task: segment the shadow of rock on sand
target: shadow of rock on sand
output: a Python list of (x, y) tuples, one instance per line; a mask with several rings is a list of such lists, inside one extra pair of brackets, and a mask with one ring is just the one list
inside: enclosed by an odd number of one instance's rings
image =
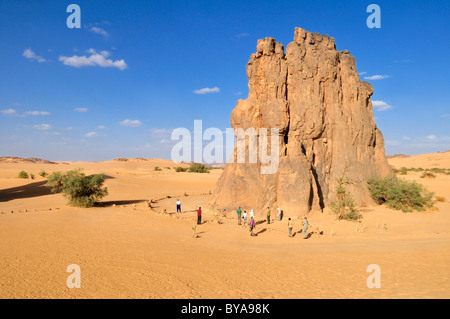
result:
[(30, 198), (35, 197), (48, 195), (52, 194), (49, 187), (45, 187), (46, 181), (41, 181), (39, 182), (35, 182), (25, 185), (0, 190), (0, 202), (4, 202), (16, 199)]
[(95, 204), (95, 207), (110, 207), (114, 205), (118, 206), (121, 205), (128, 205), (137, 204), (145, 202), (147, 202), (147, 200), (119, 200), (115, 201), (105, 201), (99, 202)]

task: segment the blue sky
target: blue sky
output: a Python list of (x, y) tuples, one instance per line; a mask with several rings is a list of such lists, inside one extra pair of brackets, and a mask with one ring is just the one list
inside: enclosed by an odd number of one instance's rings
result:
[[(0, 156), (40, 157), (52, 160), (108, 160), (119, 157), (170, 158), (170, 132), (177, 127), (192, 129), (196, 119), (203, 120), (203, 129), (214, 127), (224, 130), (230, 126), (230, 115), (238, 99), (247, 97), (248, 90), (245, 66), (251, 53), (255, 52), (257, 39), (271, 37), (286, 45), (293, 40), (294, 27), (333, 36), (338, 50), (348, 50), (356, 58), (357, 70), (374, 88), (375, 121), (385, 137), (387, 154), (414, 154), (450, 150), (450, 62), (450, 8), (444, 1), (399, 1), (117, 1), (82, 0), (62, 1), (2, 1), (0, 6)], [(381, 7), (381, 29), (368, 29), (366, 7), (373, 2)], [(68, 29), (66, 7), (72, 3), (79, 4), (81, 11), (81, 29)]]

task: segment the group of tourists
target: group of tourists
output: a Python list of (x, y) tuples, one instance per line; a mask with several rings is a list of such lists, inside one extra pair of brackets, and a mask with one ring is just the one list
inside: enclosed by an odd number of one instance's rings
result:
[[(257, 236), (253, 231), (256, 226), (256, 223), (254, 217), (255, 213), (252, 208), (248, 215), (246, 210), (242, 211), (241, 206), (237, 210), (238, 225), (242, 225), (242, 220), (244, 227), (248, 224), (251, 236)], [(302, 233), (304, 239), (308, 239), (308, 220), (305, 216), (301, 223)], [(293, 221), (288, 217), (288, 231), (289, 237), (293, 237)], [(202, 213), (201, 206), (197, 210), (197, 225), (201, 224)], [(267, 213), (266, 217), (267, 221), (267, 224), (270, 224), (271, 220), (270, 221), (271, 213), (270, 207), (267, 207)], [(277, 221), (282, 221), (282, 211), (278, 206), (277, 211)], [(177, 212), (181, 212), (181, 201), (177, 199), (176, 205), (177, 203)], [(249, 220), (247, 219), (249, 214)]]
[[(245, 227), (247, 223), (247, 212), (245, 209), (243, 212), (240, 206), (237, 210), (238, 225), (242, 225), (242, 219)], [(248, 221), (248, 225), (250, 232), (251, 236), (257, 236), (253, 231), (256, 226), (256, 223), (254, 217), (255, 212), (251, 208), (250, 215), (250, 220)], [(303, 239), (308, 239), (308, 220), (305, 216), (301, 223)], [(293, 237), (293, 232), (292, 234), (293, 226), (293, 221), (288, 217), (288, 227), (289, 237)], [(266, 217), (268, 225), (271, 221), (271, 212), (270, 207), (267, 207), (267, 213)], [(277, 221), (282, 221), (282, 211), (278, 206), (277, 211)]]

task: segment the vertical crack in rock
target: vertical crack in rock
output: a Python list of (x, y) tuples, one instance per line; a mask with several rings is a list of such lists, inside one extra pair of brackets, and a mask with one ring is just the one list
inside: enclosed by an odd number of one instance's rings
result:
[[(373, 89), (369, 83), (360, 80), (356, 68), (355, 58), (347, 51), (337, 51), (332, 37), (295, 28), (294, 41), (285, 47), (272, 38), (258, 40), (256, 51), (250, 57), (247, 67), (249, 94), (247, 99), (238, 101), (231, 115), (231, 126), (235, 128), (279, 128), (279, 165), (277, 173), (266, 175), (260, 173), (261, 163), (228, 163), (218, 182), (209, 204), (213, 207), (230, 211), (239, 206), (257, 211), (269, 206), (277, 205), (290, 215), (301, 215), (312, 210), (321, 211), (333, 197), (338, 178), (345, 175), (355, 182), (348, 187), (358, 205), (364, 205), (372, 202), (365, 183), (371, 176), (386, 176), (390, 171), (385, 155), (383, 136), (375, 125), (371, 100)], [(236, 160), (236, 147), (233, 155)]]

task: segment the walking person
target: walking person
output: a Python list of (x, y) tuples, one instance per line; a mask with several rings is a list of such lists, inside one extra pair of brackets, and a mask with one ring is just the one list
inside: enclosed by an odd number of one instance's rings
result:
[(181, 202), (178, 198), (176, 203), (177, 207), (177, 213), (180, 212), (181, 214)]
[(289, 218), (288, 221), (288, 227), (289, 233), (289, 237), (292, 237), (293, 224), (291, 218)]
[(241, 217), (242, 211), (240, 206), (237, 211), (238, 225), (241, 225)]
[(304, 240), (305, 239), (307, 239), (308, 235), (308, 222), (307, 217), (304, 217), (303, 226), (302, 232)]
[(243, 215), (244, 227), (246, 225), (247, 221), (247, 214), (246, 210), (244, 210)]
[(250, 217), (249, 223), (249, 227), (251, 236), (256, 236), (253, 232), (253, 230), (256, 226), (255, 221), (253, 217)]
[(197, 211), (197, 225), (200, 225), (201, 224), (201, 220), (202, 214), (201, 207), (199, 207), (199, 209)]
[(250, 212), (249, 215), (250, 213), (250, 218), (254, 218), (254, 214), (255, 214), (252, 208)]
[(270, 224), (270, 209), (271, 208), (267, 207), (268, 211), (267, 212), (267, 224)]

